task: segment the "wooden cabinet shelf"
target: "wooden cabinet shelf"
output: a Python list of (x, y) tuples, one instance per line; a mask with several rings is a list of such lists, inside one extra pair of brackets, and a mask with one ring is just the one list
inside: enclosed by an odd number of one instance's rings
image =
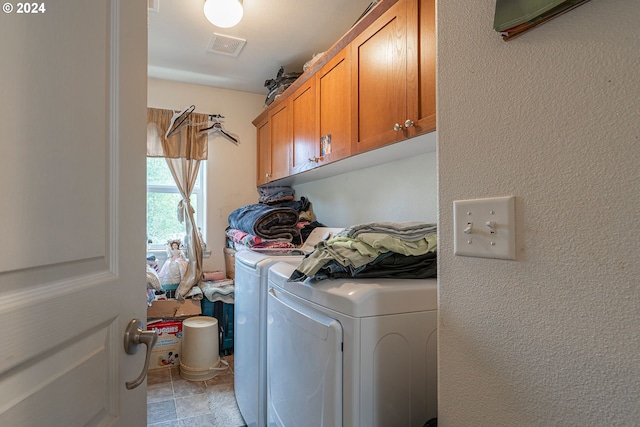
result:
[(322, 67), (316, 75), (316, 84), (318, 91), (316, 106), (317, 121), (319, 126), (316, 141), (320, 143), (315, 146), (320, 150), (316, 167), (348, 157), (351, 153), (351, 94), (350, 89), (351, 81), (350, 58), (350, 50), (347, 46)]
[(318, 141), (317, 134), (316, 99), (316, 83), (315, 79), (310, 79), (302, 86), (295, 91), (291, 97), (292, 101), (292, 109), (291, 113), (292, 123), (292, 132), (293, 136), (292, 143), (292, 153), (291, 173), (299, 173), (314, 167), (319, 155), (316, 141)]
[(352, 62), (352, 115), (354, 119), (352, 138), (354, 153), (360, 153), (405, 139), (403, 124), (407, 116), (407, 83), (406, 79), (407, 69), (407, 55), (406, 2), (401, 0), (383, 14), (379, 19), (356, 38), (351, 44)]
[(257, 129), (257, 186), (263, 185), (275, 180), (288, 176), (290, 172), (291, 131), (290, 124), (290, 100), (287, 102), (281, 103), (275, 108), (269, 110), (269, 114), (258, 121), (253, 122)]
[(262, 185), (348, 158), (354, 154), (364, 153), (435, 130), (435, 0), (383, 0), (318, 60), (271, 105), (254, 120), (258, 135), (258, 185)]
[(361, 153), (414, 136), (435, 130), (435, 0), (404, 0), (396, 3), (370, 26), (351, 42), (352, 56), (352, 114), (354, 121), (352, 140), (354, 153)]
[(259, 186), (270, 182), (271, 170), (271, 134), (269, 118), (270, 117), (266, 116), (257, 121), (253, 122), (257, 129), (257, 137), (256, 141), (257, 149), (257, 170), (256, 174), (257, 178), (257, 185)]
[(415, 123), (407, 129), (409, 137), (434, 131), (436, 127), (436, 29), (435, 0), (407, 1), (407, 51), (412, 54), (408, 56), (407, 65), (407, 116)]

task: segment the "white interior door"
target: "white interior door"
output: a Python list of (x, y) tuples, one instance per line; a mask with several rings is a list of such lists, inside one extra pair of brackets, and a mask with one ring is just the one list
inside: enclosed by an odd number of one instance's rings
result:
[(124, 353), (123, 335), (130, 318), (145, 318), (145, 275), (144, 271), (145, 235), (146, 11), (146, 2), (125, 0), (57, 0), (27, 4), (5, 2), (0, 16), (0, 176), (1, 187), (0, 316), (2, 351), (0, 362), (0, 426), (88, 426), (103, 425), (134, 426), (146, 425), (146, 386), (127, 391), (124, 382), (134, 380), (142, 370), (144, 350), (132, 357)]

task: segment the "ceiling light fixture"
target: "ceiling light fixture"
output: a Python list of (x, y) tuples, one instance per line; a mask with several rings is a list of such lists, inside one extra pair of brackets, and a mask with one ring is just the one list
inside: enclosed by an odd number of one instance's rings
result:
[(224, 28), (232, 27), (239, 23), (243, 16), (243, 7), (239, 0), (205, 0), (204, 9), (204, 13), (206, 17), (213, 25)]

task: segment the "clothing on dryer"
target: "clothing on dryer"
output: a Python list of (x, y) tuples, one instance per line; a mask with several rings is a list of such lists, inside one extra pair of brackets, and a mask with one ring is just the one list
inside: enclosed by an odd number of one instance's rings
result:
[(437, 277), (437, 231), (435, 224), (408, 222), (406, 223), (370, 223), (349, 227), (335, 237), (317, 244), (313, 253), (304, 259), (291, 276), (289, 281), (300, 281), (310, 278), (317, 280), (329, 278), (352, 277), (425, 278)]

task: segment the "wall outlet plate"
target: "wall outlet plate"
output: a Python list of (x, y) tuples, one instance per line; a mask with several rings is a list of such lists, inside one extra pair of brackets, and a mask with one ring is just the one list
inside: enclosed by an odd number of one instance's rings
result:
[(515, 196), (489, 198), (454, 201), (454, 254), (461, 256), (515, 260)]

